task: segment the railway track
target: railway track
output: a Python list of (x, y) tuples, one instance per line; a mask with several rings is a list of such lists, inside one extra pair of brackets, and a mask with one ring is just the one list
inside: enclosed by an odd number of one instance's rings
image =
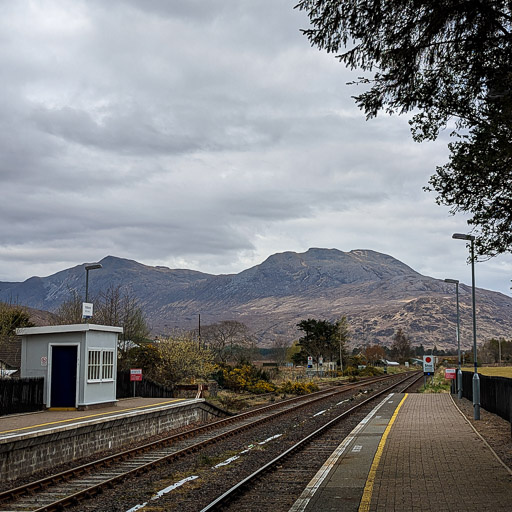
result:
[(257, 426), (297, 409), (332, 397), (343, 393), (352, 392), (362, 386), (382, 382), (390, 377), (374, 377), (357, 383), (329, 388), (306, 396), (293, 398), (184, 431), (161, 440), (113, 455), (0, 493), (0, 511), (14, 511), (47, 512), (65, 509), (76, 505), (82, 501), (102, 493), (104, 489), (113, 487), (133, 476), (145, 473), (156, 466), (172, 462), (195, 453), (221, 440)]
[(289, 510), (306, 485), (316, 473), (317, 469), (331, 454), (339, 445), (341, 440), (346, 437), (346, 428), (343, 424), (343, 420), (378, 398), (387, 395), (393, 391), (401, 393), (406, 392), (417, 385), (423, 374), (416, 374), (407, 378), (402, 382), (384, 389), (334, 418), (324, 425), (290, 447), (246, 477), (203, 508), (200, 512), (210, 512), (222, 510), (232, 510), (250, 512)]

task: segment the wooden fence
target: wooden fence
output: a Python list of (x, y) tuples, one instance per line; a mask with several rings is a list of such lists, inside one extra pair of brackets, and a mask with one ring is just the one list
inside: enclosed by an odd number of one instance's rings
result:
[[(479, 374), (480, 380), (480, 401), (481, 407), (489, 412), (496, 414), (506, 420), (511, 422), (512, 408), (512, 379), (501, 377), (492, 377)], [(462, 373), (463, 396), (472, 402), (473, 396), (472, 382), (474, 373), (466, 371)]]
[(173, 388), (165, 387), (144, 377), (142, 381), (130, 382), (130, 371), (121, 371), (117, 373), (117, 379), (116, 398), (127, 398), (135, 396), (147, 398), (171, 398), (174, 396), (174, 392)]
[(8, 378), (0, 379), (0, 415), (12, 414), (37, 411), (44, 409), (43, 398), (43, 394), (44, 378), (28, 378), (14, 379)]
[[(0, 415), (4, 415), (36, 411), (44, 409), (43, 396), (44, 378), (0, 378)], [(135, 391), (134, 388), (134, 383), (130, 381), (130, 371), (117, 372), (117, 383), (116, 394), (117, 398), (128, 398), (134, 396), (150, 398), (172, 398), (177, 392), (173, 389), (159, 384), (145, 378), (139, 382), (135, 382)], [(193, 385), (192, 395), (195, 396), (197, 389), (197, 385)]]

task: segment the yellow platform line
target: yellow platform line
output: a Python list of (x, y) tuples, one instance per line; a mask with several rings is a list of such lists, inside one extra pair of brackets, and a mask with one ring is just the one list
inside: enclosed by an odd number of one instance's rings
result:
[(389, 433), (400, 409), (408, 396), (406, 393), (404, 397), (400, 402), (391, 418), (389, 423), (382, 436), (372, 463), (368, 476), (359, 507), (358, 512), (369, 512), (373, 490), (377, 469), (378, 468)]
[(36, 428), (52, 425), (80, 420), (90, 418), (101, 416), (106, 416), (112, 414), (117, 414), (125, 412), (130, 411), (152, 407), (158, 406), (165, 405), (176, 402), (182, 401), (185, 399), (177, 399), (173, 400), (159, 403), (130, 408), (117, 410), (115, 411), (100, 413), (84, 416), (51, 422), (8, 430), (0, 432), (0, 435), (3, 434)]

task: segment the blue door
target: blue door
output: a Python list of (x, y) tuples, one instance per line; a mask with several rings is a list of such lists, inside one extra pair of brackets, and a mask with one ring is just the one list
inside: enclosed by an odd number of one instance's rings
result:
[(77, 346), (54, 346), (52, 348), (51, 392), (51, 396), (50, 407), (76, 407), (76, 389), (77, 355)]

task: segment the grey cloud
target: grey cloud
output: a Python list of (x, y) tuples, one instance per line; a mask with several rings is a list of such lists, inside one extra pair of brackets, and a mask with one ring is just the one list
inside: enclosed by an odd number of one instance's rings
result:
[(177, 126), (165, 133), (158, 130), (155, 126), (152, 119), (145, 119), (144, 112), (118, 112), (107, 118), (100, 124), (94, 121), (88, 112), (68, 107), (57, 109), (49, 109), (41, 107), (33, 113), (32, 118), (41, 130), (70, 142), (88, 146), (92, 146), (105, 151), (117, 152), (123, 154), (150, 154), (190, 152), (201, 148), (201, 141), (185, 133)]
[[(111, 254), (154, 264), (178, 264), (213, 273), (242, 270), (276, 252), (326, 246), (349, 250), (359, 247), (385, 251), (422, 270), (456, 273), (456, 249), (438, 241), (450, 238), (451, 231), (466, 230), (464, 217), (452, 218), (421, 190), (435, 166), (444, 162), (446, 140), (430, 145), (412, 143), (405, 118), (382, 116), (367, 123), (350, 98), (357, 91), (344, 85), (353, 76), (330, 55), (312, 49), (299, 31), (308, 21), (286, 0), (111, 0), (79, 0), (65, 5), (57, 1), (39, 3), (22, 0), (5, 4), (0, 23), (0, 64), (4, 73), (0, 88), (0, 216), (0, 280), (22, 279), (35, 274), (42, 275)], [(508, 271), (512, 264), (507, 261), (493, 268)]]

